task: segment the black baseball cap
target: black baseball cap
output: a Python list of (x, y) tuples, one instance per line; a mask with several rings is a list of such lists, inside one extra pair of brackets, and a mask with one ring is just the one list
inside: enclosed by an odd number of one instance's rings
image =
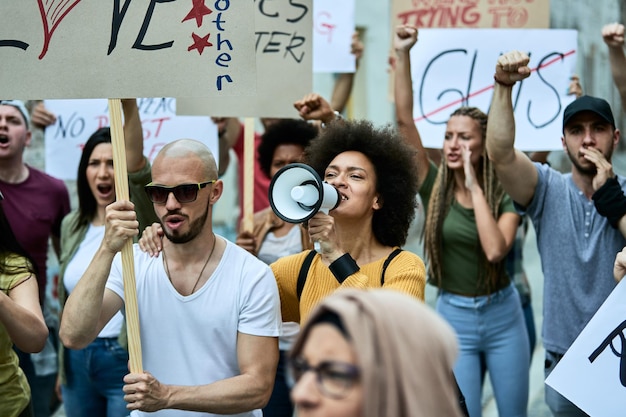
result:
[(576, 99), (565, 108), (563, 115), (563, 129), (574, 116), (579, 113), (585, 111), (590, 111), (598, 115), (615, 128), (615, 121), (609, 104), (606, 100), (586, 95), (584, 95)]

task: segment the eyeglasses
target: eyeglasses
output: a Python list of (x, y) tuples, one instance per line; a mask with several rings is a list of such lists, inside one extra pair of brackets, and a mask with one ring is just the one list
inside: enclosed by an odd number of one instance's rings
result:
[(4, 197), (1, 191), (0, 192), (0, 200), (1, 202), (4, 198)]
[(169, 186), (155, 185), (152, 183), (147, 184), (144, 188), (148, 196), (153, 203), (160, 204), (165, 204), (171, 192), (179, 203), (189, 203), (196, 200), (199, 190), (206, 187), (207, 185), (215, 183), (216, 179), (202, 183), (188, 184), (183, 184), (175, 186)]
[(314, 367), (309, 364), (305, 359), (300, 357), (289, 360), (289, 382), (293, 385), (299, 381), (306, 372), (311, 371), (315, 373), (317, 385), (321, 393), (329, 397), (336, 399), (342, 399), (348, 394), (350, 390), (360, 378), (360, 371), (358, 367), (344, 362), (332, 361), (324, 361)]

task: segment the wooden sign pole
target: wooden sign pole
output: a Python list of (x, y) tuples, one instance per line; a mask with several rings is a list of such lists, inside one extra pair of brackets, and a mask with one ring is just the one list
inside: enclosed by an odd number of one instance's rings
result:
[[(141, 350), (141, 344), (137, 303), (132, 239), (128, 239), (121, 252), (123, 272), (123, 279), (129, 355), (131, 373), (143, 373)], [(130, 200), (129, 192), (123, 129), (120, 99), (108, 99), (114, 165), (116, 200)]]
[(255, 143), (254, 136), (254, 117), (246, 117), (244, 123), (244, 152), (243, 171), (244, 175), (243, 190), (243, 204), (242, 227), (243, 231), (253, 232), (254, 201), (254, 177), (255, 173), (254, 168)]

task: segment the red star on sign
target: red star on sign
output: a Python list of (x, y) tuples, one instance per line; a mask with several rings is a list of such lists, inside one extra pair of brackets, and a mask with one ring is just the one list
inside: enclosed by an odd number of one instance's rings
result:
[(210, 37), (210, 33), (203, 37), (198, 36), (194, 33), (192, 33), (192, 35), (194, 42), (191, 46), (188, 47), (188, 51), (190, 51), (194, 49), (198, 50), (199, 54), (201, 55), (205, 47), (210, 47), (214, 45), (208, 41), (209, 37)]
[(205, 0), (192, 0), (193, 4), (191, 11), (185, 16), (181, 23), (195, 18), (198, 27), (202, 26), (203, 20), (203, 16), (207, 15), (212, 13), (212, 10), (208, 8), (205, 4)]

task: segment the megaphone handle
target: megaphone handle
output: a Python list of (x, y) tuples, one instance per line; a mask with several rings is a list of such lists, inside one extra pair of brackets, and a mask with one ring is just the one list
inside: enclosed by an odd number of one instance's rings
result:
[[(320, 241), (315, 241), (314, 244), (314, 248), (316, 252), (321, 253), (321, 246), (319, 242)], [(329, 211), (329, 209), (327, 208), (320, 208), (319, 211), (327, 215), (328, 215)]]

